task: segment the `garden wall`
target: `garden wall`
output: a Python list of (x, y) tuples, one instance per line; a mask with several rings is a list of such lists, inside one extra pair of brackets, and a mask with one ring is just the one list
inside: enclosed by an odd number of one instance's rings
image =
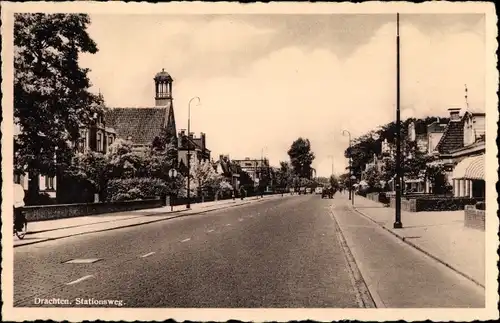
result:
[[(403, 197), (401, 200), (401, 209), (408, 212), (438, 211), (451, 211), (464, 210), (466, 205), (473, 205), (478, 201), (475, 199), (464, 197), (435, 197), (429, 196), (427, 197), (411, 198)], [(395, 197), (390, 197), (390, 206), (394, 208), (395, 206)]]
[(152, 199), (148, 200), (122, 201), (93, 203), (71, 204), (46, 205), (44, 206), (27, 206), (22, 208), (22, 212), (26, 215), (28, 221), (38, 221), (58, 219), (75, 217), (102, 214), (108, 213), (129, 211), (143, 209), (161, 207), (162, 205), (162, 201), (158, 199)]
[(477, 229), (484, 231), (485, 229), (485, 210), (481, 210), (477, 209), (474, 205), (466, 205), (464, 211), (464, 223), (465, 227), (467, 227)]
[(390, 202), (389, 197), (383, 192), (375, 192), (371, 193), (368, 193), (365, 197), (373, 201), (385, 204), (389, 204)]

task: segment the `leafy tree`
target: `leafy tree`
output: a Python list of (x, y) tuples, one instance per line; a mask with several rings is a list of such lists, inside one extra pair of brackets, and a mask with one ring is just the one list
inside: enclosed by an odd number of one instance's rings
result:
[(85, 181), (92, 185), (92, 186), (98, 193), (106, 187), (107, 173), (107, 160), (105, 155), (101, 153), (92, 151), (88, 151), (84, 153), (79, 153), (74, 156), (70, 165), (65, 173), (65, 175), (81, 181)]
[[(220, 184), (223, 179), (221, 175), (217, 173), (210, 161), (200, 161), (194, 156), (192, 156), (190, 164), (191, 168), (190, 175), (191, 178), (190, 183), (190, 196), (197, 196), (203, 192), (207, 191), (211, 191), (215, 192), (219, 190)], [(187, 188), (187, 181), (186, 186)]]
[(432, 186), (432, 194), (443, 194), (448, 193), (449, 190), (447, 186), (446, 175), (445, 170), (443, 165), (439, 164), (432, 165), (431, 164), (426, 167), (425, 176), (430, 182)]
[(310, 179), (312, 175), (312, 169), (311, 165), (315, 158), (314, 154), (311, 150), (311, 145), (309, 140), (301, 137), (293, 142), (288, 152), (290, 159), (291, 166), (293, 167), (294, 173), (300, 177)]
[[(14, 168), (16, 173), (29, 172), (30, 182), (27, 194), (39, 194), (39, 175), (55, 176), (57, 161), (58, 167), (63, 168), (70, 163), (73, 153), (71, 144), (78, 140), (80, 127), (90, 124), (95, 116), (102, 113), (103, 98), (88, 91), (91, 85), (88, 75), (89, 70), (79, 67), (78, 54), (85, 53), (95, 54), (98, 50), (96, 44), (86, 32), (91, 19), (86, 14), (61, 14), (19, 13), (14, 16), (14, 116), (15, 122), (20, 128), (21, 132), (14, 140)], [(57, 158), (54, 157), (57, 149)]]
[(108, 176), (113, 179), (118, 178), (146, 177), (151, 170), (147, 168), (148, 163), (147, 163), (145, 154), (141, 152), (134, 152), (132, 149), (132, 145), (129, 141), (117, 140), (110, 147), (111, 152), (108, 156)]
[(287, 162), (281, 161), (279, 170), (276, 173), (276, 183), (279, 188), (284, 189), (291, 186), (292, 182), (292, 170), (289, 163)]

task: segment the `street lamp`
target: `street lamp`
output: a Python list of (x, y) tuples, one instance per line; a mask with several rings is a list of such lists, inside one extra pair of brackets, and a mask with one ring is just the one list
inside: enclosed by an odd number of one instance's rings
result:
[(264, 167), (264, 150), (268, 151), (267, 150), (267, 146), (263, 146), (265, 147), (261, 148), (261, 160), (259, 174), (259, 181), (260, 193), (262, 199), (263, 197), (263, 191), (262, 182), (262, 178)]
[[(352, 175), (352, 161), (351, 142), (351, 133), (347, 130), (343, 130), (342, 133), (345, 136), (347, 132), (349, 139), (349, 174)], [(352, 192), (352, 184), (351, 180), (353, 179), (350, 176), (349, 178), (349, 200), (351, 200)]]
[[(350, 178), (351, 183), (356, 180), (356, 178), (353, 174)], [(351, 202), (352, 200), (352, 204), (354, 207), (354, 195), (355, 195), (353, 191), (352, 194), (352, 198)]]
[(199, 97), (195, 96), (196, 97), (191, 98), (188, 104), (188, 130), (187, 151), (187, 167), (188, 171), (187, 182), (187, 201), (186, 208), (189, 209), (191, 205), (190, 200), (190, 159), (191, 155), (190, 150), (190, 139), (189, 141), (190, 133), (190, 110), (192, 101), (196, 99), (200, 105), (201, 101)]
[(396, 117), (396, 130), (397, 134), (396, 139), (396, 184), (395, 191), (396, 189), (395, 217), (395, 221), (393, 225), (394, 229), (403, 227), (401, 220), (401, 180), (402, 176), (401, 167), (401, 128), (400, 105), (400, 46), (399, 23), (399, 13), (397, 13), (397, 35), (396, 39), (397, 51), (397, 89), (396, 94), (397, 98)]

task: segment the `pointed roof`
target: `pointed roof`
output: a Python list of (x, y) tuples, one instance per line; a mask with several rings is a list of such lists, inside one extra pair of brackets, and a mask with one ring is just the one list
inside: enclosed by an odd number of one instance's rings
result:
[(436, 147), (437, 151), (442, 154), (448, 154), (455, 150), (463, 147), (464, 143), (463, 144), (464, 128), (464, 120), (462, 117), (460, 120), (456, 121), (451, 120), (445, 128), (444, 133)]
[[(151, 144), (156, 136), (160, 134), (163, 128), (168, 127), (175, 127), (175, 123), (172, 124), (173, 117), (173, 110), (170, 104), (169, 105), (160, 107), (148, 107), (112, 108), (108, 109), (105, 114), (106, 124), (116, 130), (118, 137), (125, 139), (129, 137), (134, 144), (147, 145)], [(175, 129), (170, 129), (170, 132), (176, 133)]]

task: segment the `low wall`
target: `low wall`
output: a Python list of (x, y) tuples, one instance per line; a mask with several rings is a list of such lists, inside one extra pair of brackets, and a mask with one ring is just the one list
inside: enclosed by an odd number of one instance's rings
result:
[(372, 192), (374, 193), (368, 193), (365, 197), (373, 201), (385, 204), (389, 204), (390, 202), (389, 198), (386, 193), (382, 192), (381, 193), (377, 192)]
[[(419, 212), (428, 211), (432, 212), (441, 211), (451, 211), (464, 210), (466, 205), (472, 205), (476, 203), (476, 199), (467, 198), (461, 197), (434, 197), (416, 198), (412, 198), (402, 197), (401, 202), (401, 210), (409, 212)], [(390, 197), (390, 206), (394, 208), (395, 206), (395, 197)]]
[(28, 221), (38, 221), (58, 219), (75, 217), (102, 214), (108, 213), (129, 211), (143, 209), (161, 207), (163, 203), (158, 199), (152, 199), (148, 200), (126, 201), (105, 202), (93, 203), (71, 204), (46, 205), (44, 206), (27, 206), (22, 208), (22, 212), (26, 215)]
[[(401, 209), (402, 211), (411, 212), (418, 212), (416, 200), (414, 199), (410, 199), (408, 200), (404, 198), (402, 198), (401, 201)], [(390, 200), (390, 207), (395, 208), (396, 202), (396, 201), (395, 197), (391, 197)]]
[(467, 227), (477, 229), (484, 231), (485, 229), (485, 210), (480, 210), (476, 209), (474, 205), (466, 205), (464, 211), (464, 223), (465, 227)]

